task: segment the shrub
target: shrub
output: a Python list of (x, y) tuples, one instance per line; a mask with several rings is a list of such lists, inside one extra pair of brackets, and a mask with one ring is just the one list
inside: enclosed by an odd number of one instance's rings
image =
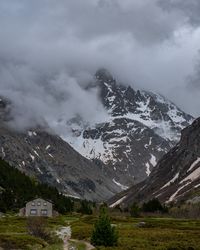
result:
[(200, 204), (191, 204), (187, 203), (180, 205), (172, 207), (171, 207), (169, 211), (170, 215), (176, 218), (193, 218), (195, 219), (200, 218)]
[(40, 238), (48, 242), (49, 241), (51, 240), (50, 234), (47, 232), (46, 227), (46, 222), (45, 218), (41, 217), (29, 217), (27, 221), (27, 229), (29, 234), (36, 237)]

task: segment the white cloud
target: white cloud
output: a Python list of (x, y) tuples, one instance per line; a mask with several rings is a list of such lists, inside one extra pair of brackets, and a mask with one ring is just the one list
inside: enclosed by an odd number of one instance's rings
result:
[[(63, 117), (69, 118), (76, 114), (80, 114), (85, 117), (97, 119), (99, 115), (104, 113), (99, 101), (97, 93), (86, 92), (84, 88), (85, 84), (92, 79), (92, 76), (99, 67), (105, 67), (112, 71), (121, 81), (139, 88), (144, 88), (160, 92), (172, 99), (189, 112), (200, 116), (198, 108), (200, 104), (199, 93), (195, 90), (195, 97), (191, 96), (193, 85), (187, 85), (186, 76), (193, 75), (198, 53), (200, 37), (198, 0), (184, 1), (158, 0), (62, 0), (58, 1), (50, 0), (36, 0), (32, 1), (22, 0), (0, 0), (0, 94), (9, 97), (15, 105), (13, 112), (15, 119), (15, 127), (26, 127), (30, 125), (49, 123), (53, 119)], [(182, 94), (176, 96), (174, 89)]]

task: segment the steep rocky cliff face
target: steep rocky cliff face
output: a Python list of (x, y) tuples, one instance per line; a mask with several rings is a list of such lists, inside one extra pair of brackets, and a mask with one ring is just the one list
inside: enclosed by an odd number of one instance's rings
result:
[(138, 201), (142, 202), (150, 199), (155, 197), (161, 200), (168, 203), (182, 200), (186, 200), (192, 197), (199, 196), (200, 192), (200, 123), (200, 118), (198, 118), (189, 126), (182, 131), (181, 139), (179, 143), (173, 148), (164, 156), (161, 159), (153, 170), (151, 174), (147, 180), (139, 184), (134, 186), (125, 192), (118, 195), (109, 201), (111, 205), (117, 202), (122, 203), (125, 205), (131, 204), (134, 201)]
[(107, 112), (105, 119), (96, 124), (92, 124), (89, 120), (90, 127), (79, 118), (71, 120), (68, 124), (72, 131), (71, 135), (66, 135), (65, 140), (69, 142), (79, 153), (89, 159), (99, 159), (107, 165), (113, 174), (113, 181), (118, 183), (123, 188), (132, 184), (140, 182), (147, 178), (150, 174), (160, 158), (172, 148), (176, 144), (180, 137), (180, 131), (192, 122), (193, 118), (182, 111), (174, 104), (160, 95), (145, 91), (135, 90), (131, 87), (118, 83), (110, 73), (103, 68), (96, 73), (94, 82), (89, 85), (88, 88), (98, 88), (100, 99)]
[(7, 112), (9, 109), (5, 102), (1, 99), (0, 104), (0, 114), (1, 118), (0, 123), (0, 156), (11, 165), (17, 168), (28, 175), (36, 178), (43, 182), (49, 183), (50, 185), (55, 186), (61, 191), (67, 195), (72, 195), (77, 197), (95, 200), (104, 200), (109, 197), (110, 197), (121, 190), (116, 184), (110, 181), (110, 178), (103, 169), (104, 168), (103, 164), (98, 165), (83, 157), (77, 152), (67, 143), (60, 138), (60, 137), (47, 132), (42, 129), (31, 130), (23, 133), (12, 130), (6, 127), (5, 120), (5, 116), (9, 117)]

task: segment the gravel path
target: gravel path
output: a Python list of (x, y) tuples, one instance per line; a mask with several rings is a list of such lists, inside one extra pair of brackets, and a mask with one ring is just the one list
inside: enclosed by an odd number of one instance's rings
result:
[[(92, 250), (96, 248), (93, 246), (88, 242), (82, 240), (78, 240), (72, 239), (70, 241), (74, 242), (77, 243), (75, 242), (80, 243), (84, 243), (86, 247), (86, 250)], [(71, 249), (70, 248), (70, 250), (71, 250)]]
[(65, 227), (60, 228), (60, 230), (56, 232), (59, 237), (60, 238), (62, 239), (64, 244), (63, 249), (66, 250), (76, 250), (74, 249), (69, 249), (71, 248), (69, 244), (69, 240), (71, 237), (71, 227), (69, 226)]
[(86, 250), (92, 250), (96, 248), (89, 243), (90, 242), (75, 240), (76, 239), (71, 239), (71, 227), (69, 226), (66, 227), (63, 227), (59, 230), (56, 232), (59, 237), (60, 238), (62, 239), (64, 244), (63, 246), (63, 250), (76, 250), (76, 247), (75, 247), (71, 245), (70, 246), (69, 239), (71, 242), (78, 243), (84, 243), (86, 247)]
[(85, 241), (82, 242), (86, 245), (86, 250), (92, 250), (96, 248), (89, 243)]

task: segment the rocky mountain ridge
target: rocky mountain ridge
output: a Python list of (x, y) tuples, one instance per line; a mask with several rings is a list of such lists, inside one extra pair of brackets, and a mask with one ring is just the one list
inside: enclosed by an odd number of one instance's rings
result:
[(58, 188), (64, 194), (91, 200), (103, 200), (115, 194), (121, 190), (117, 184), (110, 182), (110, 178), (103, 169), (103, 164), (98, 165), (82, 156), (71, 147), (68, 143), (64, 141), (58, 136), (47, 132), (43, 129), (30, 129), (29, 131), (23, 132), (12, 130), (8, 128), (4, 120), (6, 111), (6, 103), (1, 98), (0, 105), (0, 157), (13, 166), (17, 168), (22, 172), (39, 180), (42, 182), (47, 183)]
[(23, 133), (8, 129), (4, 122), (10, 120), (9, 111), (11, 107), (10, 100), (0, 100), (0, 155), (13, 166), (15, 166), (24, 172), (52, 185), (54, 185), (67, 194), (89, 199), (98, 200), (106, 199), (119, 192), (126, 189), (133, 184), (138, 183), (144, 180), (150, 175), (158, 161), (178, 140), (181, 129), (190, 124), (193, 118), (182, 111), (169, 101), (160, 95), (145, 91), (135, 90), (131, 87), (118, 83), (108, 71), (102, 69), (96, 72), (94, 81), (88, 84), (87, 89), (93, 88), (98, 89), (100, 99), (107, 113), (106, 117), (98, 123), (91, 124), (78, 116), (66, 122), (66, 131), (71, 130), (71, 133), (66, 133), (62, 140), (59, 136), (46, 132), (46, 128), (31, 129)]
[(130, 205), (134, 201), (143, 202), (149, 200), (153, 198), (157, 198), (162, 201), (167, 203), (195, 199), (199, 197), (200, 191), (200, 118), (198, 118), (189, 126), (182, 131), (182, 133), (180, 142), (165, 155), (161, 159), (153, 170), (151, 174), (147, 180), (139, 184), (132, 187), (128, 190), (116, 196), (109, 201), (109, 204), (112, 206), (118, 204)]
[(96, 73), (94, 82), (87, 87), (90, 88), (98, 88), (101, 101), (107, 111), (107, 117), (99, 123), (88, 126), (82, 122), (80, 118), (72, 120), (68, 123), (72, 133), (66, 136), (65, 140), (82, 155), (89, 159), (99, 159), (111, 169), (113, 173), (113, 181), (121, 184), (122, 188), (141, 181), (148, 177), (160, 158), (169, 151), (171, 147), (175, 145), (180, 137), (180, 131), (192, 122), (193, 118), (179, 109), (176, 105), (160, 95), (145, 91), (135, 90), (130, 86), (126, 86), (118, 83), (110, 73), (103, 68)]

